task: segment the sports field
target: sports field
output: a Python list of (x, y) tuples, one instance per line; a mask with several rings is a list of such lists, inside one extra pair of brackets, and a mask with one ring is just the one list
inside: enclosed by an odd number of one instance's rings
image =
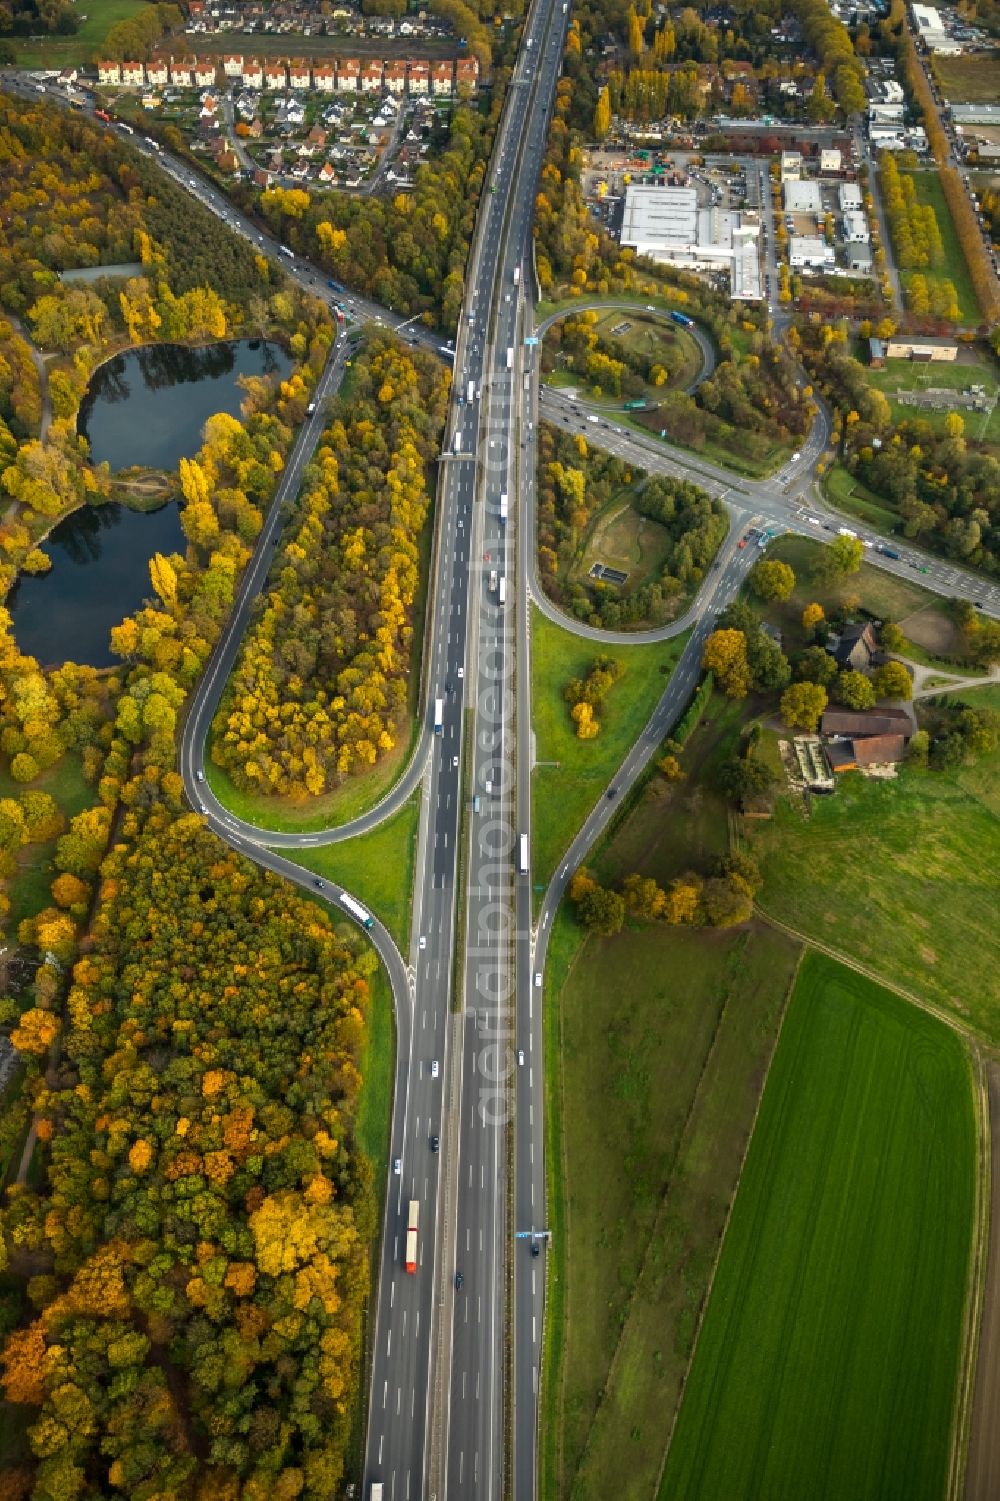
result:
[(976, 1146), (970, 1070), (962, 1043), (946, 1026), (827, 958), (811, 952), (803, 962), (775, 1054), (662, 1481), (659, 1501), (848, 1501), (940, 1501), (945, 1492), (970, 1249)]

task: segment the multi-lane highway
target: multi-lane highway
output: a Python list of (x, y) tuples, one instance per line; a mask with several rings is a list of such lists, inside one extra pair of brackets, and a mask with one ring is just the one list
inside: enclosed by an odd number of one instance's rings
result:
[[(359, 320), (385, 323), (455, 362), (453, 402), (440, 469), (425, 657), (423, 734), (402, 780), (375, 810), (338, 830), (301, 834), (269, 833), (233, 816), (213, 796), (204, 776), (206, 734), (279, 540), (285, 500), (294, 496), (324, 424), (323, 403), (339, 384), (348, 351), (342, 334), (334, 346), (221, 639), (194, 696), (181, 741), (181, 767), (188, 795), (220, 836), (258, 862), (335, 903), (344, 895), (279, 852), (359, 834), (388, 815), (419, 785), (423, 794), (408, 965), (376, 918), (370, 931), (392, 983), (397, 1025), (397, 1061), (385, 1219), (372, 1324), (370, 1401), (363, 1501), (379, 1483), (387, 1501), (467, 1496), (534, 1501), (546, 1256), (541, 987), (550, 928), (566, 884), (688, 702), (697, 681), (704, 638), (758, 554), (738, 544), (748, 524), (822, 537), (843, 523), (812, 496), (812, 478), (830, 430), (822, 407), (800, 452), (769, 481), (749, 481), (537, 384), (530, 222), (567, 27), (563, 0), (533, 0), (496, 139), (467, 268), (465, 303), (453, 349), (420, 325), (409, 329), (361, 297), (341, 297)], [(537, 426), (540, 416), (649, 471), (691, 478), (729, 507), (731, 533), (691, 609), (678, 621), (628, 640), (662, 639), (691, 627), (692, 635), (649, 723), (567, 851), (534, 917), (530, 861), (531, 806), (530, 609), (532, 602), (567, 628), (598, 642), (622, 639), (564, 617), (538, 587), (534, 530)], [(876, 533), (852, 522), (878, 565), (1000, 612), (1000, 589), (948, 563), (893, 543), (894, 558), (875, 552)], [(276, 242), (181, 163), (136, 138), (135, 144), (237, 231), (277, 258)], [(306, 289), (325, 296), (322, 274), (298, 258), (280, 262)], [(403, 1266), (411, 1201), (419, 1205), (415, 1272)]]

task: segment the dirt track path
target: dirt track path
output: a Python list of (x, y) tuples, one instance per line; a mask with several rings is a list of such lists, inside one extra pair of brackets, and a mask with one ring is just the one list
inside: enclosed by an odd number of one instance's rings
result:
[(982, 1311), (964, 1495), (966, 1501), (995, 1501), (1000, 1495), (1000, 1214), (993, 1212), (1000, 1202), (1000, 1067), (991, 1062), (987, 1067), (991, 1148), (991, 1206), (986, 1281)]

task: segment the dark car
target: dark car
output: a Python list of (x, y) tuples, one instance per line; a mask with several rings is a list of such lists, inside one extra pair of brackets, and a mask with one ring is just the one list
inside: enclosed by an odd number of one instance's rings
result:
[(439, 1149), (439, 1137), (436, 1135), (432, 1135), (430, 1141), (430, 1147), (432, 1152), (437, 1153)]
[(531, 1246), (531, 1253), (532, 1257), (538, 1257), (540, 1254), (540, 1245), (538, 1241), (532, 1239)]
[(618, 789), (615, 787), (613, 787), (608, 790), (606, 795), (609, 800), (613, 799), (617, 794)]
[(462, 1271), (457, 1271), (455, 1277), (455, 1285), (456, 1289), (461, 1289), (464, 1284), (464, 1277)]

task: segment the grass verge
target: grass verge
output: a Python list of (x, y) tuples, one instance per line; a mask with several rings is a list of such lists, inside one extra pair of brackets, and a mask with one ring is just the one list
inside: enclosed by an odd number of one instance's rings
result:
[(111, 27), (122, 21), (131, 19), (146, 8), (142, 0), (87, 0), (86, 11), (79, 29), (74, 36), (47, 36), (43, 38), (15, 39), (18, 68), (60, 69), (75, 64), (86, 64), (94, 59)]
[(613, 1494), (639, 1501), (655, 1491), (700, 1314), (756, 1109), (761, 1084), (798, 954), (798, 946), (772, 931), (758, 927), (714, 935), (655, 926), (628, 932), (613, 940), (588, 940), (562, 994), (562, 1176), (557, 1189), (566, 1198), (560, 1263), (564, 1285), (562, 1363), (545, 1389), (548, 1462), (543, 1474), (555, 1483), (543, 1493), (595, 1501)]
[(294, 851), (297, 863), (342, 886), (379, 917), (405, 956), (409, 945), (414, 866), (420, 805), (418, 794), (414, 794), (398, 812), (370, 832), (338, 844)]
[[(834, 797), (813, 799), (808, 819), (785, 799), (778, 799), (772, 821), (746, 826), (746, 839), (764, 874), (761, 907), (790, 926), (853, 957), (889, 981), (953, 1013), (996, 1042), (1000, 1042), (1000, 994), (996, 978), (996, 870), (1000, 860), (1000, 752), (952, 772), (931, 772), (906, 767), (894, 781), (873, 781), (850, 774), (839, 777)], [(986, 703), (971, 692), (962, 699)]]
[[(57, 840), (52, 840), (26, 845), (16, 855), (16, 871), (9, 888), (11, 907), (5, 924), (9, 932), (15, 933), (21, 920), (35, 915), (44, 908), (52, 905), (51, 883), (55, 875), (54, 859)], [(45, 791), (55, 798), (68, 822), (71, 818), (96, 801), (96, 790), (84, 780), (80, 756), (69, 751), (58, 763), (28, 784), (16, 783), (5, 768), (0, 771), (0, 797), (16, 798), (26, 790)]]
[(968, 1058), (960, 1039), (938, 1021), (826, 957), (810, 952), (803, 962), (771, 1069), (659, 1492), (660, 1497), (735, 1501), (758, 1496), (895, 1497), (934, 1501), (944, 1494), (962, 1333), (974, 1193), (976, 1135)]
[[(532, 709), (536, 764), (532, 778), (532, 869), (536, 885), (546, 886), (566, 848), (648, 721), (687, 638), (685, 634), (663, 643), (607, 646), (583, 640), (551, 622), (536, 609), (532, 613)], [(569, 679), (586, 676), (595, 657), (603, 654), (626, 664), (626, 673), (610, 692), (597, 739), (580, 741), (562, 692)]]
[(981, 313), (969, 272), (967, 260), (942, 188), (940, 179), (936, 171), (919, 171), (912, 174), (918, 202), (933, 207), (939, 228), (944, 252), (941, 271), (925, 271), (928, 283), (949, 279), (955, 287), (962, 323), (979, 324)]

